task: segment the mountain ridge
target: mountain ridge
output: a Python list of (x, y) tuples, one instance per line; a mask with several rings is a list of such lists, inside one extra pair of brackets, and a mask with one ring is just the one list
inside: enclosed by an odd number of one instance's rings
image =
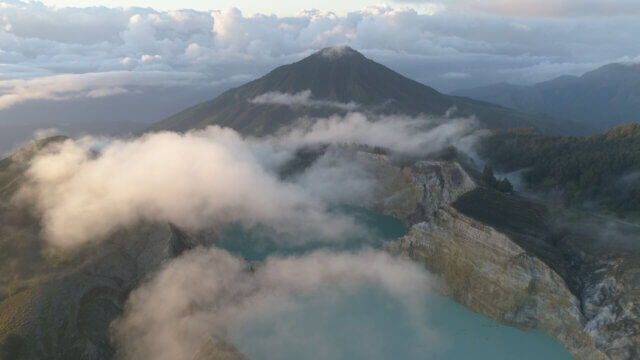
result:
[(599, 131), (609, 129), (619, 125), (640, 121), (640, 63), (610, 63), (579, 76), (564, 75), (551, 80), (528, 86), (500, 83), (456, 91), (452, 94), (493, 103), (529, 113), (540, 113), (567, 119), (590, 126)]

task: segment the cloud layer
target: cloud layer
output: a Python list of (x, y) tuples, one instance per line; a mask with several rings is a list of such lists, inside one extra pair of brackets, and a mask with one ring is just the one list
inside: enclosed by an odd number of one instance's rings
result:
[(76, 74), (66, 74), (40, 77), (29, 79), (17, 79), (0, 81), (0, 111), (30, 100), (67, 100), (79, 98), (99, 98), (137, 91), (131, 87), (155, 87), (192, 86), (196, 85), (198, 81), (198, 75), (194, 73), (178, 73), (158, 71), (141, 72), (111, 71), (111, 72)]
[[(194, 359), (208, 344), (228, 341), (227, 332), (229, 326), (253, 315), (289, 312), (296, 308), (299, 296), (310, 296), (320, 300), (324, 296), (340, 296), (366, 286), (376, 286), (400, 301), (410, 318), (417, 319), (414, 331), (429, 334), (429, 329), (422, 322), (427, 292), (434, 282), (419, 264), (391, 257), (383, 252), (367, 250), (357, 253), (343, 253), (317, 252), (298, 258), (270, 258), (252, 273), (245, 262), (217, 249), (196, 249), (173, 261), (151, 281), (133, 292), (128, 301), (124, 315), (111, 326), (122, 356), (132, 359)], [(277, 352), (277, 340), (287, 339), (287, 329), (276, 324), (264, 342), (272, 341)], [(331, 354), (330, 349), (325, 349), (325, 353)]]
[[(119, 92), (141, 81), (136, 73), (153, 71), (196, 82), (197, 86), (225, 83), (235, 83), (259, 76), (279, 65), (297, 60), (323, 47), (347, 44), (415, 79), (445, 90), (497, 81), (526, 82), (545, 80), (563, 74), (578, 74), (608, 62), (635, 59), (640, 55), (630, 46), (640, 29), (636, 16), (639, 7), (635, 2), (623, 1), (604, 6), (599, 2), (557, 1), (534, 2), (482, 1), (446, 1), (433, 13), (421, 13), (410, 8), (370, 7), (342, 16), (319, 10), (304, 11), (290, 17), (263, 15), (248, 16), (236, 8), (203, 12), (189, 10), (164, 12), (138, 8), (51, 8), (40, 3), (11, 0), (0, 5), (0, 88), (8, 94), (27, 85), (3, 80), (49, 77), (64, 74), (82, 79), (106, 73), (84, 93), (93, 91), (94, 97)], [(111, 76), (127, 77), (130, 81), (112, 86), (99, 86)], [(57, 96), (48, 98), (64, 98), (67, 91), (63, 81), (60, 89), (49, 89)], [(24, 98), (35, 97), (22, 92)]]
[(395, 153), (404, 155), (423, 156), (435, 153), (449, 146), (461, 147), (465, 143), (474, 139), (473, 131), (479, 127), (478, 121), (474, 118), (439, 118), (423, 117), (415, 118), (400, 116), (376, 116), (359, 113), (351, 113), (344, 116), (334, 116), (326, 119), (302, 120), (296, 123), (293, 128), (283, 132), (279, 138), (294, 144), (355, 144), (388, 149)]
[(230, 222), (239, 222), (249, 225), (260, 223), (270, 226), (278, 231), (329, 240), (338, 240), (360, 231), (352, 220), (327, 211), (328, 205), (338, 202), (344, 204), (359, 203), (371, 196), (376, 183), (365, 167), (337, 151), (329, 151), (304, 174), (299, 175), (294, 182), (280, 180), (278, 170), (292, 158), (298, 148), (312, 145), (362, 145), (387, 148), (392, 153), (423, 156), (438, 152), (448, 146), (462, 145), (474, 138), (473, 133), (475, 121), (471, 119), (436, 119), (391, 117), (371, 118), (359, 113), (351, 113), (343, 117), (307, 120), (304, 127), (290, 129), (280, 136), (266, 139), (243, 139), (233, 130), (216, 126), (183, 134), (161, 132), (126, 140), (86, 138), (65, 141), (49, 147), (33, 160), (27, 172), (27, 180), (15, 200), (31, 202), (41, 214), (45, 238), (57, 246), (70, 246), (103, 239), (118, 229), (134, 226), (142, 222), (169, 222), (186, 229), (199, 230)]
[(321, 238), (336, 239), (356, 230), (351, 220), (328, 214), (323, 202), (310, 196), (299, 186), (278, 181), (277, 175), (266, 170), (266, 159), (262, 164), (252, 152), (251, 145), (246, 143), (232, 130), (212, 127), (204, 131), (181, 135), (173, 133), (159, 133), (128, 141), (116, 140), (101, 145), (96, 139), (69, 140), (49, 148), (48, 152), (35, 159), (27, 173), (31, 181), (17, 197), (35, 202), (43, 215), (44, 236), (55, 245), (68, 246), (102, 239), (117, 229), (135, 225), (142, 221), (169, 222), (186, 229), (198, 230), (224, 223), (236, 221), (251, 225), (257, 222), (264, 223), (282, 232), (319, 234)]

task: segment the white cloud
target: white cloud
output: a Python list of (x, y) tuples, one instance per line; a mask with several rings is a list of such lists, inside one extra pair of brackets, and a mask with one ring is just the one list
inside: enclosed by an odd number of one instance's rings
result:
[(358, 157), (357, 153), (348, 152), (343, 149), (336, 150), (330, 147), (322, 156), (307, 169), (295, 177), (295, 182), (306, 189), (310, 193), (332, 205), (360, 205), (373, 204), (379, 199), (375, 199), (376, 188), (379, 184), (375, 174), (375, 169), (362, 159)]
[[(433, 341), (432, 346), (436, 348), (438, 335), (423, 321), (428, 292), (434, 282), (420, 265), (393, 257), (383, 252), (368, 250), (357, 253), (341, 253), (319, 252), (297, 258), (271, 258), (252, 272), (243, 261), (216, 249), (196, 249), (173, 261), (149, 282), (133, 292), (128, 301), (124, 315), (112, 324), (112, 329), (122, 357), (134, 359), (191, 359), (209, 342), (228, 341), (227, 329), (235, 323), (253, 315), (278, 313), (284, 314), (295, 309), (301, 295), (316, 298), (343, 296), (365, 286), (376, 286), (401, 302), (402, 312), (406, 313), (415, 332), (425, 334), (420, 339)], [(276, 324), (262, 343), (262, 348), (273, 350), (272, 355), (277, 357), (277, 353), (287, 353), (283, 349), (277, 350), (277, 345), (289, 336), (287, 328)], [(307, 358), (316, 359), (315, 354), (308, 354)], [(315, 341), (323, 343), (322, 338), (314, 337)], [(332, 354), (329, 348), (323, 354)]]
[(464, 145), (475, 138), (473, 131), (478, 123), (473, 119), (447, 119), (391, 117), (369, 117), (358, 113), (351, 113), (342, 118), (319, 119), (299, 124), (276, 137), (261, 139), (243, 139), (233, 130), (216, 126), (183, 134), (160, 132), (126, 140), (85, 138), (54, 144), (35, 157), (27, 172), (27, 180), (15, 200), (32, 203), (41, 215), (44, 237), (56, 246), (71, 246), (103, 239), (119, 229), (137, 225), (142, 222), (169, 222), (185, 229), (196, 231), (238, 221), (246, 225), (265, 224), (279, 232), (327, 241), (338, 241), (349, 235), (361, 235), (366, 232), (351, 219), (328, 211), (328, 205), (362, 203), (372, 195), (376, 185), (367, 168), (344, 153), (329, 151), (316, 163), (292, 181), (281, 181), (277, 171), (293, 157), (298, 147), (313, 145), (363, 145), (386, 148), (393, 153), (413, 155), (430, 155), (448, 146)]
[[(322, 56), (330, 59), (334, 59), (339, 58), (343, 56), (352, 50), (347, 46), (345, 45), (339, 45), (332, 47), (323, 49), (320, 54)], [(335, 29), (334, 27), (334, 30), (341, 30), (339, 29)]]
[[(169, 222), (186, 229), (199, 230), (230, 222), (239, 222), (250, 225), (258, 222), (271, 226), (280, 232), (316, 234), (322, 239), (339, 240), (347, 234), (360, 232), (352, 220), (327, 213), (323, 200), (312, 197), (302, 188), (294, 184), (280, 182), (276, 174), (267, 171), (261, 161), (270, 162), (253, 154), (253, 145), (244, 141), (233, 130), (211, 127), (206, 130), (186, 134), (164, 133), (151, 134), (132, 140), (115, 140), (107, 142), (96, 157), (94, 145), (102, 142), (87, 137), (78, 141), (69, 140), (53, 146), (34, 160), (28, 172), (30, 181), (18, 195), (18, 199), (33, 201), (41, 211), (45, 237), (57, 246), (71, 246), (90, 241), (99, 241), (117, 229), (137, 225), (140, 221)], [(259, 152), (278, 153), (262, 145)]]
[(317, 99), (312, 99), (312, 92), (309, 90), (305, 90), (294, 94), (289, 94), (278, 92), (278, 91), (262, 94), (250, 100), (250, 102), (257, 104), (270, 104), (283, 105), (293, 107), (331, 108), (349, 111), (353, 111), (359, 109), (360, 105), (354, 102), (344, 103), (333, 101)]
[(474, 118), (465, 118), (443, 119), (427, 117), (415, 118), (399, 116), (373, 116), (360, 113), (351, 113), (344, 116), (334, 116), (327, 119), (312, 120), (306, 119), (296, 123), (292, 129), (285, 129), (279, 136), (291, 143), (304, 144), (354, 144), (385, 148), (397, 153), (408, 155), (419, 155), (424, 156), (433, 154), (448, 146), (455, 146), (458, 142), (474, 136), (474, 130), (478, 128), (478, 121)]
[(113, 72), (55, 75), (26, 79), (0, 80), (0, 110), (5, 109), (17, 104), (31, 100), (48, 100), (57, 101), (78, 98), (95, 98), (115, 95), (129, 92), (125, 87), (131, 86), (136, 87), (147, 86), (164, 87), (186, 85), (193, 86), (197, 84), (199, 80), (197, 74), (189, 73), (146, 72), (113, 71)]
[[(93, 89), (89, 91), (86, 93), (86, 97), (91, 98), (97, 98), (116, 95), (121, 94), (127, 93), (129, 91), (128, 90), (121, 87), (114, 87), (110, 88), (103, 88)], [(83, 95), (82, 94), (79, 94), (75, 97), (79, 97)], [(53, 98), (48, 98), (51, 99)]]
[[(453, 85), (443, 74), (464, 72), (471, 76), (455, 82), (456, 86), (469, 86), (495, 81), (523, 82), (540, 81), (559, 74), (540, 71), (540, 64), (575, 64), (564, 71), (582, 73), (586, 68), (638, 55), (630, 44), (635, 42), (634, 34), (640, 32), (640, 26), (635, 16), (636, 2), (624, 1), (604, 6), (591, 0), (587, 3), (572, 1), (537, 3), (535, 8), (562, 14), (562, 9), (583, 9), (590, 17), (527, 16), (527, 2), (514, 5), (503, 1), (474, 2), (468, 1), (448, 1), (445, 8), (430, 15), (407, 8), (395, 9), (388, 6), (375, 6), (341, 16), (325, 11), (304, 11), (293, 17), (283, 17), (259, 15), (247, 16), (237, 9), (207, 12), (189, 10), (165, 12), (136, 8), (52, 8), (36, 2), (10, 1), (0, 9), (0, 79), (31, 78), (71, 73), (94, 73), (128, 70), (139, 72), (151, 70), (180, 73), (196, 73), (207, 82), (217, 82), (238, 74), (258, 77), (276, 66), (294, 61), (326, 46), (349, 45), (411, 77), (445, 90)], [(481, 6), (502, 16), (473, 16)], [(474, 7), (467, 12), (454, 10), (462, 7)], [(513, 9), (512, 18), (505, 9)]]
[(39, 129), (34, 132), (33, 137), (34, 140), (38, 140), (57, 135), (60, 135), (60, 131), (58, 129), (54, 128), (47, 128), (45, 129)]

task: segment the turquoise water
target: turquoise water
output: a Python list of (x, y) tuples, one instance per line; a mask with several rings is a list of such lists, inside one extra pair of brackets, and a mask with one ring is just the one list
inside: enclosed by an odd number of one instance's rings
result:
[[(557, 341), (539, 330), (525, 332), (499, 324), (481, 315), (471, 312), (449, 299), (426, 293), (424, 298), (419, 298), (418, 313), (382, 289), (368, 286), (341, 293), (335, 289), (319, 289), (315, 293), (290, 299), (286, 306), (269, 311), (251, 310), (232, 323), (228, 330), (231, 341), (239, 350), (253, 360), (345, 359), (354, 360), (397, 359), (472, 360), (568, 360), (573, 358)], [(273, 253), (284, 255), (299, 254), (327, 246), (312, 241), (304, 246), (279, 246), (272, 238), (278, 235), (263, 227), (245, 228), (235, 224), (225, 230), (221, 246), (235, 255), (258, 261)], [(343, 208), (339, 210), (354, 216), (359, 223), (372, 229), (376, 237), (348, 239), (346, 244), (330, 246), (335, 250), (352, 250), (364, 246), (378, 247), (384, 242), (402, 236), (406, 231), (397, 220), (352, 208)]]
[(280, 234), (266, 226), (258, 225), (248, 228), (240, 224), (232, 224), (225, 227), (222, 232), (220, 241), (216, 245), (236, 256), (258, 261), (263, 260), (270, 255), (300, 255), (318, 249), (328, 249), (336, 251), (343, 250), (355, 250), (364, 246), (379, 248), (386, 241), (396, 239), (406, 234), (407, 230), (400, 221), (392, 217), (372, 213), (360, 208), (343, 206), (333, 210), (334, 213), (342, 213), (353, 218), (358, 225), (368, 230), (365, 236), (347, 238), (337, 242), (324, 242), (317, 239), (306, 239), (303, 243), (285, 234)]

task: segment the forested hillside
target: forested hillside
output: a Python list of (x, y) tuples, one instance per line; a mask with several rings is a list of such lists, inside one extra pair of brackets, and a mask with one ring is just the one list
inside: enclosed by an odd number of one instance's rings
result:
[(586, 138), (572, 137), (544, 136), (530, 129), (496, 131), (482, 141), (479, 153), (490, 162), (497, 171), (510, 172), (523, 169), (523, 177), (527, 185), (536, 190), (559, 192), (567, 204), (594, 205), (624, 215), (631, 213), (640, 213), (640, 124), (630, 124), (617, 127), (604, 133), (596, 134)]

